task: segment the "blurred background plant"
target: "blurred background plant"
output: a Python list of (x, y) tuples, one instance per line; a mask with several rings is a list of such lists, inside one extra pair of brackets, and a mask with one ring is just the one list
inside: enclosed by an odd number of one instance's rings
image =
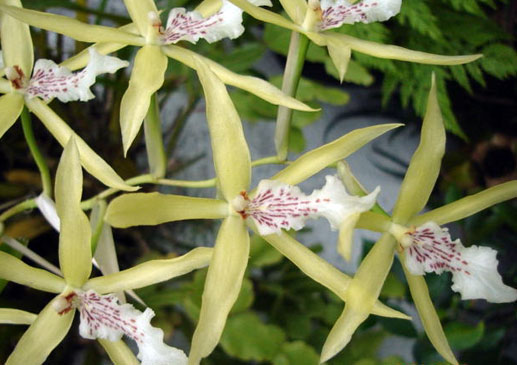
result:
[[(424, 111), (431, 71), (436, 72), (440, 103), (448, 130), (459, 138), (452, 138), (432, 204), (439, 206), (492, 185), (516, 178), (517, 174), (517, 53), (514, 48), (517, 8), (516, 1), (480, 0), (423, 0), (403, 2), (401, 14), (388, 22), (343, 27), (338, 30), (362, 38), (435, 53), (452, 54), (485, 53), (480, 61), (462, 66), (438, 67), (399, 62), (354, 54), (343, 85), (339, 85), (336, 71), (325, 51), (311, 45), (297, 97), (313, 106), (342, 105), (364, 88), (375, 100), (365, 105), (364, 112), (390, 114), (408, 123), (419, 121)], [(323, 341), (342, 309), (342, 303), (328, 291), (308, 278), (258, 237), (254, 237), (250, 264), (240, 296), (230, 316), (220, 346), (205, 364), (317, 364)], [(450, 277), (427, 275), (427, 282), (448, 338), (461, 364), (517, 364), (517, 321), (515, 304), (496, 305), (480, 301), (463, 301), (447, 287)], [(101, 78), (94, 100), (86, 104), (54, 102), (52, 106), (88, 144), (112, 165), (124, 179), (146, 172), (140, 162), (146, 151), (141, 137), (125, 160), (122, 155), (118, 117), (120, 100), (128, 82), (128, 73), (121, 72)], [(410, 361), (434, 365), (441, 361), (418, 325), (373, 316), (361, 328), (345, 351), (328, 363), (335, 364), (396, 364)], [(269, 78), (275, 85), (280, 85), (280, 75), (263, 74), (255, 64), (264, 57), (275, 57), (282, 63), (288, 47), (289, 32), (270, 25), (261, 28), (255, 20), (245, 15), (245, 21), (254, 28), (233, 42), (183, 44), (237, 72)], [(176, 282), (156, 285), (137, 292), (157, 313), (156, 324), (161, 327), (181, 345), (187, 346), (199, 314), (205, 271), (200, 271)], [(499, 250), (500, 272), (509, 286), (517, 286), (517, 251), (511, 249), (517, 240), (516, 202), (507, 202), (470, 217), (451, 229), (460, 230), (463, 242), (488, 244)], [(179, 92), (186, 101), (175, 114), (164, 116), (164, 134), (169, 162), (168, 177), (173, 177), (187, 166), (194, 166), (204, 155), (186, 160), (178, 155), (178, 140), (190, 117), (196, 112), (201, 95), (200, 86), (192, 69), (171, 61), (159, 97), (161, 105)], [(0, 207), (2, 211), (20, 201), (40, 193), (40, 180), (19, 126), (8, 131), (0, 142)], [(194, 247), (194, 243), (171, 233), (176, 222), (152, 230), (144, 227), (115, 232), (121, 270), (145, 259), (181, 254)], [(23, 1), (24, 7), (62, 12), (84, 21), (114, 25), (125, 25), (130, 19), (111, 0), (48, 0), (43, 2)], [(56, 248), (47, 242), (57, 242), (57, 236), (38, 214), (28, 212), (8, 221), (5, 233), (22, 241), (51, 262), (57, 263)], [(49, 358), (49, 363), (99, 364), (105, 355), (96, 345), (80, 346), (86, 342), (76, 334), (67, 338)], [(64, 37), (33, 28), (36, 58), (48, 58), (59, 62), (85, 47)], [(50, 296), (0, 281), (0, 307), (16, 307), (38, 312)], [(274, 120), (277, 108), (239, 90), (233, 90), (232, 96), (242, 118), (249, 122)], [(380, 296), (391, 305), (411, 311), (411, 302), (400, 264), (396, 264)], [(306, 147), (302, 128), (319, 120), (322, 113), (295, 113), (290, 142), (291, 152), (299, 153)], [(34, 123), (36, 138), (54, 173), (62, 149), (38, 123)], [(23, 332), (24, 327), (2, 325), (0, 329), (0, 363), (6, 358)], [(203, 221), (187, 225), (204, 244), (209, 244), (215, 225)], [(85, 175), (85, 196), (91, 196), (105, 189), (97, 181)], [(158, 1), (160, 9), (182, 6), (193, 9), (198, 1)], [(401, 166), (389, 172), (395, 174), (405, 171), (404, 162), (388, 151), (376, 151)], [(406, 347), (400, 351), (386, 345), (385, 338), (397, 336)], [(126, 47), (116, 55), (123, 59), (131, 59), (134, 50)], [(314, 242), (311, 247), (316, 253), (322, 247)], [(12, 252), (4, 243), (0, 249)]]

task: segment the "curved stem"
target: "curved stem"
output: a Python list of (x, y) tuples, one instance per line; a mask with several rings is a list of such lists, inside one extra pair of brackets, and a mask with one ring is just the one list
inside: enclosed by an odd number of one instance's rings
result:
[(21, 119), (23, 132), (28, 146), (37, 166), (41, 176), (43, 193), (52, 198), (52, 186), (50, 174), (49, 169), (46, 163), (45, 159), (42, 155), (37, 145), (34, 135), (31, 120), (30, 113), (24, 105), (21, 115)]
[[(290, 43), (282, 85), (282, 91), (286, 94), (294, 97), (297, 91), (298, 85), (301, 75), (309, 42), (307, 37), (299, 33), (292, 31), (291, 36)], [(287, 158), (289, 133), (292, 115), (293, 110), (283, 106), (279, 106), (277, 114), (275, 134), (275, 146), (279, 160), (284, 160)]]
[(28, 199), (12, 207), (0, 215), (0, 222), (3, 222), (15, 215), (29, 209), (33, 209), (37, 206), (34, 199)]

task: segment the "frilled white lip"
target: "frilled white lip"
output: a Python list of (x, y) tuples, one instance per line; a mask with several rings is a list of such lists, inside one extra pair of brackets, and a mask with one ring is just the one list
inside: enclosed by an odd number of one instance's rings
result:
[[(221, 8), (214, 14), (205, 18), (197, 11), (188, 11), (184, 8), (173, 8), (169, 14), (166, 26), (161, 36), (161, 41), (165, 44), (172, 44), (183, 40), (195, 43), (200, 39), (204, 39), (211, 44), (224, 38), (228, 38), (233, 39), (239, 37), (244, 31), (242, 24), (242, 10), (227, 0), (223, 0)], [(273, 6), (269, 0), (250, 0), (248, 1), (258, 6)]]
[(138, 357), (142, 365), (187, 365), (188, 359), (184, 352), (176, 348), (166, 345), (163, 340), (164, 335), (162, 330), (151, 325), (150, 322), (155, 313), (148, 307), (143, 313), (136, 309), (130, 304), (119, 304), (117, 298), (114, 294), (100, 295), (92, 290), (85, 292), (77, 290), (65, 296), (60, 296), (54, 301), (53, 305), (57, 312), (62, 314), (74, 309), (78, 309), (80, 313), (80, 323), (79, 330), (81, 337), (89, 339), (106, 339), (110, 341), (119, 341), (124, 334), (135, 341), (139, 350)]
[(408, 234), (412, 240), (413, 244), (406, 248), (406, 258), (405, 262), (408, 269), (413, 275), (423, 275), (430, 272), (440, 274), (445, 271), (452, 272), (452, 289), (461, 294), (462, 299), (484, 299), (495, 303), (512, 302), (517, 300), (517, 290), (504, 284), (497, 270), (498, 265), (497, 252), (489, 247), (476, 246), (464, 247), (459, 239), (452, 241), (447, 229), (439, 227), (435, 222), (427, 222)]
[(244, 194), (241, 198), (237, 198), (231, 203), (234, 207), (244, 218), (252, 220), (262, 236), (279, 232), (283, 229), (293, 229), (298, 230), (304, 227), (306, 219), (327, 218), (333, 230), (338, 229), (343, 221), (352, 215), (369, 210), (374, 205), (379, 189), (364, 197), (352, 196), (347, 193), (345, 187), (337, 177), (328, 175), (326, 179), (326, 183), (322, 189), (313, 191), (309, 196), (305, 195), (298, 187), (286, 184), (276, 180), (262, 180), (259, 184), (255, 195), (251, 200)]
[(87, 101), (95, 97), (90, 88), (95, 82), (97, 75), (105, 73), (113, 73), (123, 67), (127, 67), (129, 63), (114, 57), (100, 54), (93, 48), (89, 48), (89, 54), (90, 58), (86, 67), (80, 72), (72, 73), (68, 68), (59, 66), (51, 60), (43, 59), (36, 61), (32, 77), (28, 80), (19, 67), (15, 66), (11, 68), (6, 69), (6, 75), (16, 90), (29, 98), (39, 97), (44, 100), (48, 100), (53, 98), (57, 98), (62, 102), (77, 101), (75, 100)]
[(322, 31), (338, 27), (344, 24), (352, 24), (357, 22), (368, 23), (380, 21), (385, 21), (399, 13), (401, 5), (401, 0), (362, 0), (353, 4), (346, 0), (321, 0), (321, 21), (318, 26), (318, 30)]

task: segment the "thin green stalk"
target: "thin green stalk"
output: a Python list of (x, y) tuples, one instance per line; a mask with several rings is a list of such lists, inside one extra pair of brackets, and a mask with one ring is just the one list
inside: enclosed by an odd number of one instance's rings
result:
[(5, 221), (11, 217), (26, 210), (33, 209), (37, 206), (34, 199), (28, 199), (16, 205), (4, 212), (0, 215), (0, 222), (4, 222)]
[(105, 212), (107, 208), (107, 204), (105, 200), (98, 200), (97, 205), (98, 209), (97, 213), (98, 219), (93, 228), (91, 238), (91, 246), (92, 256), (94, 256), (96, 251), (99, 240), (103, 229), (104, 223), (104, 218)]
[(289, 164), (292, 162), (290, 161), (280, 160), (278, 156), (271, 156), (263, 158), (251, 162), (251, 166), (254, 167), (263, 165), (268, 164)]
[[(290, 43), (282, 85), (282, 91), (286, 94), (295, 97), (301, 75), (309, 42), (308, 37), (296, 32), (292, 32), (291, 36)], [(275, 144), (277, 155), (280, 160), (284, 160), (287, 158), (288, 148), (289, 133), (293, 110), (279, 105), (277, 114), (275, 136)]]
[(34, 136), (30, 114), (27, 108), (24, 107), (21, 114), (21, 119), (23, 131), (27, 144), (34, 159), (39, 171), (41, 176), (43, 193), (52, 198), (52, 185), (50, 173), (44, 157), (42, 155), (38, 147)]
[(147, 155), (149, 164), (150, 172), (154, 177), (159, 178), (164, 177), (166, 172), (167, 162), (163, 141), (161, 125), (161, 121), (159, 113), (159, 109), (157, 101), (156, 94), (152, 94), (151, 101), (148, 112), (144, 121), (144, 129)]
[(159, 179), (156, 183), (160, 185), (175, 186), (181, 187), (198, 188), (204, 188), (215, 187), (216, 185), (216, 180), (217, 179), (213, 178), (211, 179), (196, 181), (177, 180), (167, 179)]

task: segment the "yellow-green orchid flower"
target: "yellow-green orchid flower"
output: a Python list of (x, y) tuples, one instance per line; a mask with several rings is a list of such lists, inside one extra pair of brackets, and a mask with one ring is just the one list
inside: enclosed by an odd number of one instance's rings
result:
[[(197, 67), (206, 100), (207, 114), (220, 199), (197, 198), (155, 193), (126, 194), (115, 199), (109, 204), (105, 220), (115, 227), (125, 227), (137, 225), (154, 225), (166, 222), (190, 219), (223, 219), (215, 244), (214, 254), (207, 274), (199, 322), (193, 337), (189, 363), (196, 364), (211, 353), (219, 341), (228, 314), (238, 295), (248, 260), (250, 242), (247, 227), (264, 234), (264, 238), (315, 280), (328, 287), (343, 299), (349, 282), (348, 277), (330, 265), (285, 233), (282, 228), (301, 228), (305, 219), (317, 216), (325, 216), (336, 229), (351, 214), (369, 209), (377, 194), (361, 199), (347, 195), (340, 181), (330, 176), (325, 187), (309, 196), (304, 195), (294, 186), (323, 169), (330, 164), (347, 156), (378, 136), (400, 125), (388, 124), (356, 130), (330, 143), (303, 155), (269, 180), (263, 180), (255, 191), (247, 193), (251, 177), (250, 155), (239, 117), (223, 83), (209, 66), (199, 63)], [(376, 302), (372, 311), (379, 315), (403, 318), (409, 318)]]
[(445, 56), (410, 50), (392, 45), (387, 45), (359, 39), (345, 34), (328, 31), (343, 24), (351, 24), (357, 22), (367, 23), (386, 20), (395, 15), (400, 11), (401, 0), (366, 0), (358, 1), (336, 0), (308, 0), (279, 0), (291, 20), (265, 9), (257, 7), (243, 0), (229, 0), (255, 18), (305, 35), (317, 45), (326, 47), (342, 81), (347, 69), (352, 50), (376, 57), (428, 64), (443, 65), (455, 65), (471, 62), (477, 59), (482, 55), (450, 56)]
[[(92, 257), (90, 244), (91, 236), (90, 224), (80, 205), (82, 190), (82, 173), (77, 145), (72, 137), (66, 146), (57, 169), (55, 190), (56, 206), (60, 221), (59, 254), (60, 269), (63, 274), (63, 278), (44, 270), (31, 267), (20, 260), (6, 253), (0, 252), (0, 278), (40, 290), (58, 294), (35, 318), (29, 315), (15, 315), (17, 323), (33, 322), (24, 334), (7, 360), (6, 364), (42, 364), (51, 352), (62, 340), (70, 328), (76, 309), (80, 311), (80, 323), (79, 330), (82, 337), (90, 339), (99, 339), (114, 362), (121, 364), (138, 364), (132, 353), (120, 339), (123, 334), (137, 342), (139, 350), (138, 358), (146, 365), (165, 364), (187, 364), (187, 357), (182, 351), (163, 344), (163, 332), (149, 324), (154, 313), (149, 307), (142, 313), (129, 304), (118, 304), (114, 293), (123, 290), (134, 289), (164, 281), (208, 265), (212, 255), (212, 248), (198, 248), (181, 257), (165, 260), (153, 260), (123, 271), (104, 276), (90, 278)], [(4, 310), (0, 314), (0, 323), (4, 314)]]
[[(118, 59), (114, 57), (102, 56), (91, 50), (86, 60), (88, 64), (84, 70), (75, 74), (49, 60), (38, 60), (33, 68), (33, 46), (28, 26), (6, 14), (0, 12), (1, 28), (1, 39), (3, 66), (0, 72), (0, 76), (5, 74), (6, 78), (0, 78), (0, 93), (4, 94), (0, 99), (0, 137), (11, 127), (18, 118), (24, 105), (39, 118), (52, 135), (64, 146), (73, 134), (79, 149), (83, 166), (94, 176), (106, 185), (124, 190), (134, 190), (136, 188), (126, 185), (123, 181), (109, 165), (100, 157), (54, 112), (42, 101), (55, 97), (64, 102), (75, 100), (85, 101), (94, 97), (89, 88), (95, 82), (95, 78), (98, 74), (108, 72), (113, 73), (121, 67), (127, 66), (127, 62)], [(6, 4), (18, 8), (22, 6), (19, 0), (0, 0), (0, 4)]]
[[(112, 52), (128, 45), (141, 46), (136, 55), (128, 87), (122, 99), (120, 117), (124, 154), (128, 150), (139, 131), (150, 104), (151, 96), (162, 86), (169, 56), (195, 69), (200, 62), (211, 69), (226, 83), (251, 92), (271, 103), (305, 111), (315, 110), (291, 97), (285, 95), (277, 88), (259, 78), (238, 75), (215, 63), (184, 48), (175, 46), (174, 43), (184, 40), (194, 43), (203, 38), (211, 43), (226, 37), (233, 38), (238, 37), (245, 30), (242, 26), (242, 10), (228, 1), (206, 0), (194, 11), (186, 12), (184, 8), (172, 8), (165, 28), (162, 26), (154, 0), (124, 0), (125, 5), (134, 24), (118, 29), (85, 24), (63, 16), (0, 5), (0, 10), (31, 25), (63, 34), (80, 41), (91, 42), (101, 42), (97, 47), (100, 53)], [(74, 69), (84, 66), (85, 53), (65, 64), (69, 68)], [(269, 0), (248, 0), (258, 5), (271, 5)]]
[(346, 346), (355, 330), (367, 317), (370, 309), (377, 299), (398, 247), (411, 293), (425, 330), (431, 342), (439, 353), (450, 363), (458, 364), (450, 348), (433, 305), (423, 276), (425, 272), (437, 272), (450, 271), (453, 275), (453, 290), (461, 292), (462, 299), (484, 299), (494, 302), (509, 302), (517, 300), (517, 290), (504, 285), (497, 271), (496, 251), (490, 248), (473, 246), (465, 249), (459, 240), (453, 241), (447, 231), (437, 225), (464, 218), (499, 202), (517, 197), (517, 181), (509, 182), (420, 215), (416, 215), (425, 207), (439, 174), (441, 162), (445, 149), (445, 131), (436, 95), (436, 87), (433, 80), (422, 129), (421, 141), (412, 158), (403, 182), (391, 219), (381, 214), (368, 212), (361, 215), (357, 227), (383, 232), (383, 236), (373, 247), (361, 264), (347, 291), (348, 299), (344, 312), (330, 333), (322, 353), (322, 361), (326, 361)]

